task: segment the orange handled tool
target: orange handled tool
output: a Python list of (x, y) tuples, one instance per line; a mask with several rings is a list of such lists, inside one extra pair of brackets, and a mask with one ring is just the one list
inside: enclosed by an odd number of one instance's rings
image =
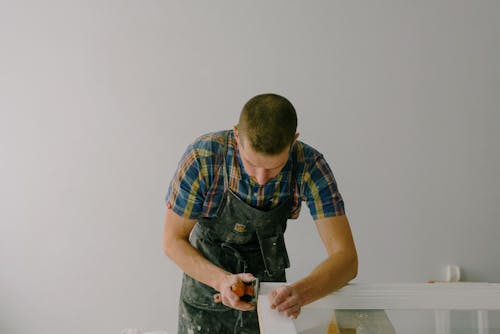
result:
[[(231, 290), (241, 299), (247, 302), (250, 302), (255, 300), (257, 296), (256, 289), (258, 292), (258, 278), (252, 282), (246, 283), (242, 281), (238, 281), (231, 286)], [(218, 294), (214, 294), (214, 303), (220, 303), (222, 302), (220, 293), (216, 293)]]

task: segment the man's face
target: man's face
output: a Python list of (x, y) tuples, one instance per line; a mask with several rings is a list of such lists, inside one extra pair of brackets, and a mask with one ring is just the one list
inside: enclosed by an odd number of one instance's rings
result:
[(254, 151), (246, 138), (240, 138), (236, 130), (235, 133), (235, 138), (237, 142), (239, 154), (245, 170), (250, 177), (260, 185), (264, 185), (265, 184), (279, 174), (286, 164), (289, 156), (289, 148), (287, 148), (281, 153), (274, 155), (266, 155)]

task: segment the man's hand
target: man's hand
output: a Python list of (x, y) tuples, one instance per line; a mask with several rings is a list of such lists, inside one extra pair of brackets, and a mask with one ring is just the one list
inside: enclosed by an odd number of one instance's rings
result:
[(296, 319), (300, 313), (303, 303), (302, 299), (296, 289), (291, 286), (287, 285), (283, 285), (272, 292), (269, 296), (270, 306), (271, 304), (271, 309), (276, 309), (280, 312), (284, 314), (288, 317), (292, 319)]
[(242, 273), (240, 274), (229, 275), (224, 278), (223, 282), (219, 285), (220, 297), (221, 302), (225, 305), (232, 308), (243, 311), (249, 311), (255, 309), (255, 305), (242, 301), (238, 295), (232, 291), (231, 286), (239, 281), (248, 282), (253, 282), (256, 278), (252, 274), (248, 273)]

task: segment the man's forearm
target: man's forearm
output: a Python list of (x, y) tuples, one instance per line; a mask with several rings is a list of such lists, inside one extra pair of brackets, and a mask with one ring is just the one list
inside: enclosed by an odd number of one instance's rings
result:
[(201, 255), (187, 240), (180, 238), (171, 240), (164, 247), (165, 254), (175, 262), (186, 274), (203, 283), (210, 286), (216, 290), (220, 291), (220, 284), (229, 273), (213, 264)]
[(321, 263), (307, 276), (291, 285), (298, 292), (301, 297), (303, 305), (308, 304), (329, 294), (345, 285), (357, 275), (357, 260), (356, 256), (349, 256), (345, 254), (340, 253), (334, 254)]

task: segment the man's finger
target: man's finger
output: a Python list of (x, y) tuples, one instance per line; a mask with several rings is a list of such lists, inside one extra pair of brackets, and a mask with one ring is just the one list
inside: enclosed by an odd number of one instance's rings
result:
[(294, 305), (294, 306), (284, 312), (285, 315), (293, 320), (297, 318), (300, 313), (301, 307), (298, 305)]
[(280, 291), (281, 287), (279, 287), (271, 292), (268, 296), (269, 301), (270, 303), (271, 309), (275, 309), (282, 301), (283, 298), (281, 297), (282, 293)]
[(236, 275), (240, 278), (239, 279), (245, 282), (251, 282), (255, 280), (256, 278), (250, 273), (243, 273)]
[(273, 290), (268, 296), (268, 301), (269, 299), (271, 309), (275, 309), (276, 307), (275, 298), (277, 293), (276, 290)]
[(240, 310), (245, 311), (249, 311), (255, 309), (255, 305), (245, 302), (238, 300), (233, 307)]
[(226, 295), (231, 302), (231, 304), (236, 304), (240, 299), (241, 298), (232, 291), (229, 291)]
[(282, 312), (288, 315), (288, 312), (291, 312), (291, 310), (295, 310), (298, 308), (298, 304), (296, 301), (288, 300), (287, 301), (279, 305), (278, 310), (280, 312)]
[[(225, 296), (223, 304), (227, 306), (236, 309), (243, 311), (247, 311), (252, 310), (256, 307), (254, 305), (243, 301), (235, 294), (233, 292), (229, 298), (229, 296)], [(233, 297), (236, 296), (236, 298)]]
[(284, 302), (291, 294), (289, 290), (286, 286), (282, 286), (275, 290), (276, 294), (274, 295), (273, 302), (274, 305), (277, 306)]
[(279, 312), (283, 312), (289, 309), (291, 309), (297, 307), (301, 308), (301, 304), (299, 300), (296, 296), (291, 295), (288, 298), (278, 305), (277, 304), (277, 308)]

